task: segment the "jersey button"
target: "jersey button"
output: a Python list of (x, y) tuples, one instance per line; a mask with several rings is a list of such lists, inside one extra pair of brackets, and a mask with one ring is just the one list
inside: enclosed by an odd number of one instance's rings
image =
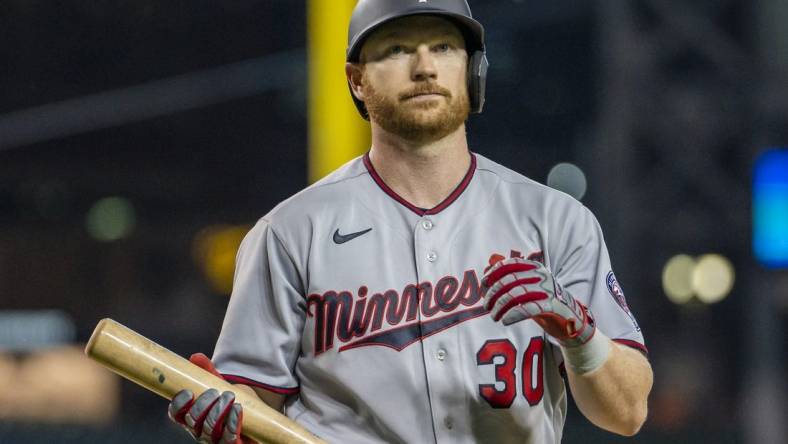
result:
[(433, 222), (431, 220), (427, 219), (426, 219), (422, 221), (422, 227), (426, 230), (431, 230), (434, 226)]
[(435, 262), (437, 259), (437, 253), (433, 251), (430, 251), (427, 255), (427, 257), (426, 257), (429, 262)]
[(444, 419), (444, 423), (447, 429), (452, 429), (454, 424), (453, 425), (453, 420), (451, 417), (447, 417)]
[(443, 349), (439, 349), (436, 354), (437, 359), (440, 361), (444, 361), (447, 355), (447, 352)]

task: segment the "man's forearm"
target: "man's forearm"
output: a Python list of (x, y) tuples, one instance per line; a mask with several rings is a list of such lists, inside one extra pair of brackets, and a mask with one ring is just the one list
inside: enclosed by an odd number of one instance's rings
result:
[(600, 368), (584, 374), (577, 374), (567, 365), (567, 373), (571, 390), (576, 403), (583, 414), (593, 423), (602, 428), (618, 434), (629, 436), (636, 434), (644, 423), (647, 415), (647, 399), (653, 383), (653, 373), (648, 360), (639, 352), (604, 338), (611, 348), (608, 358)]

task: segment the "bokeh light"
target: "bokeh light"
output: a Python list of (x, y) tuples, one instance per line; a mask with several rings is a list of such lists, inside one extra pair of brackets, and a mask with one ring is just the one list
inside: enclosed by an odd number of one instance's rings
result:
[(576, 165), (569, 163), (559, 163), (552, 168), (549, 173), (547, 179), (547, 185), (555, 189), (565, 192), (578, 200), (582, 200), (587, 190), (587, 181), (584, 172)]
[(50, 423), (90, 424), (100, 426), (105, 426), (111, 423), (120, 411), (121, 387), (119, 378), (88, 359), (84, 354), (81, 346), (62, 346), (19, 355), (0, 353), (0, 421), (32, 421)]
[(666, 264), (663, 270), (662, 277), (662, 283), (664, 291), (669, 300), (676, 304), (684, 304), (690, 301), (694, 294), (692, 282), (692, 277), (696, 264), (696, 260), (690, 256), (685, 254), (680, 254), (671, 258)]
[(699, 299), (703, 302), (709, 304), (718, 302), (728, 296), (733, 287), (735, 276), (734, 268), (730, 261), (726, 258), (717, 254), (708, 254), (700, 257), (692, 273), (692, 283), (693, 289)]
[(67, 344), (73, 342), (76, 336), (76, 327), (71, 316), (61, 310), (2, 310), (0, 314), (0, 351), (12, 351), (23, 352)]
[(756, 162), (753, 184), (753, 247), (756, 258), (764, 265), (771, 268), (788, 268), (788, 149), (775, 149), (763, 153)]
[(238, 226), (230, 225), (220, 225), (206, 228), (199, 232), (194, 240), (193, 246), (194, 258), (204, 275), (213, 290), (220, 294), (231, 294), (232, 286), (235, 268), (235, 259), (242, 240), (251, 227), (247, 225)]
[(88, 232), (94, 239), (105, 242), (109, 242), (119, 240), (128, 236), (133, 232), (136, 222), (135, 209), (129, 200), (121, 197), (106, 197), (96, 202), (89, 210), (86, 217), (86, 228)]

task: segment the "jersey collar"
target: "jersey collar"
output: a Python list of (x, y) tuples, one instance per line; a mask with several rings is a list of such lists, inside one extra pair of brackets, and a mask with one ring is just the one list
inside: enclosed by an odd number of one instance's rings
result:
[(472, 179), (476, 169), (477, 163), (475, 154), (471, 152), (471, 160), (469, 168), (467, 172), (461, 181), (453, 191), (440, 203), (436, 206), (430, 209), (422, 209), (415, 206), (393, 191), (382, 179), (375, 170), (369, 157), (369, 151), (363, 157), (364, 164), (370, 175), (375, 182), (387, 195), (419, 216), (434, 215), (442, 211), (455, 202), (468, 186)]

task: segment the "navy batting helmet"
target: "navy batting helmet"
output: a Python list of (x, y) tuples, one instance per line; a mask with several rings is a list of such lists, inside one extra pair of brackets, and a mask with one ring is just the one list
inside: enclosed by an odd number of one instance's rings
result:
[[(466, 42), (466, 49), (469, 55), (468, 74), (468, 85), (471, 113), (481, 113), (485, 99), (485, 87), (488, 65), (485, 49), (483, 26), (473, 18), (467, 0), (359, 0), (353, 12), (349, 28), (347, 55), (347, 62), (359, 63), (362, 44), (378, 27), (390, 21), (403, 17), (417, 15), (429, 15), (445, 17), (455, 23), (462, 32)], [(366, 120), (369, 116), (364, 103), (356, 98), (351, 91), (351, 95), (358, 110)]]

